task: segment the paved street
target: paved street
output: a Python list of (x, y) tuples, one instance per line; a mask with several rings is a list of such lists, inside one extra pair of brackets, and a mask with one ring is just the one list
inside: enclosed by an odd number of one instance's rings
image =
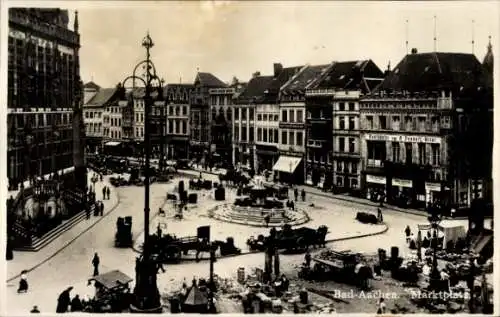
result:
[[(26, 313), (34, 305), (38, 305), (42, 312), (54, 312), (57, 296), (65, 288), (71, 285), (75, 287), (74, 293), (83, 294), (90, 291), (85, 282), (92, 272), (91, 260), (94, 252), (98, 252), (101, 259), (100, 271), (105, 272), (112, 269), (119, 269), (134, 278), (134, 258), (137, 254), (130, 249), (118, 249), (113, 246), (116, 218), (120, 216), (133, 216), (133, 232), (135, 240), (141, 235), (143, 224), (143, 187), (112, 188), (112, 192), (117, 192), (120, 202), (119, 206), (109, 215), (80, 237), (75, 242), (29, 274), (30, 293), (18, 295), (16, 292), (18, 280), (10, 281), (7, 296), (8, 303), (7, 309), (17, 309), (11, 313)], [(169, 203), (164, 203), (167, 191), (171, 191), (178, 182), (177, 179), (169, 184), (153, 184), (151, 188), (151, 217), (154, 218), (159, 207), (163, 205), (169, 214), (166, 218), (157, 217), (167, 221), (168, 231), (179, 235), (195, 235), (198, 225), (211, 224), (213, 238), (224, 240), (228, 236), (233, 236), (237, 247), (244, 248), (244, 242), (251, 234), (266, 233), (266, 228), (252, 228), (239, 225), (220, 222), (204, 217), (207, 209), (218, 203), (207, 197), (201, 197), (200, 206), (186, 212), (184, 221), (171, 220), (172, 209)], [(357, 211), (376, 211), (372, 207), (323, 197), (310, 195), (305, 204), (300, 202), (299, 207), (306, 208), (313, 220), (306, 225), (314, 227), (324, 223), (329, 226), (334, 235), (342, 232), (363, 233), (358, 229), (362, 226), (353, 219)], [(407, 253), (403, 235), (404, 228), (408, 225), (414, 229), (418, 223), (426, 223), (424, 217), (386, 210), (383, 219), (390, 229), (385, 233), (372, 237), (349, 240), (332, 243), (328, 246), (337, 249), (374, 253), (380, 247), (388, 249), (392, 246), (400, 246), (402, 255)], [(167, 272), (159, 275), (160, 291), (166, 291), (178, 287), (184, 278), (191, 280), (193, 276), (208, 276), (208, 262), (178, 264), (167, 266)], [(248, 272), (253, 268), (263, 266), (264, 259), (262, 253), (258, 253), (217, 260), (216, 271), (220, 276), (234, 277), (238, 268), (244, 266)], [(281, 260), (283, 267), (298, 264), (303, 260), (303, 255), (284, 255)], [(207, 178), (215, 179), (218, 177), (207, 174)], [(307, 208), (310, 203), (314, 204), (316, 208)], [(152, 221), (154, 227), (157, 220)]]

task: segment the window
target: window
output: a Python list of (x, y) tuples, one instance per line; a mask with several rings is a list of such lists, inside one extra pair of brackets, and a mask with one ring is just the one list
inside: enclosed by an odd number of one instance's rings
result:
[(183, 106), (182, 109), (182, 115), (186, 116), (187, 114), (187, 106)]
[(274, 116), (274, 121), (278, 122), (279, 120), (279, 116), (280, 115), (276, 114)]
[(439, 166), (440, 164), (440, 145), (438, 144), (433, 144), (431, 145), (432, 157), (432, 165)]
[(303, 110), (297, 110), (297, 122), (302, 123), (303, 123), (304, 120), (303, 115)]
[(349, 119), (349, 130), (354, 130), (355, 128), (355, 118), (354, 116), (350, 116)]
[(341, 161), (337, 161), (336, 168), (337, 172), (343, 172), (343, 165)]
[(295, 111), (293, 110), (289, 110), (289, 121), (291, 122), (295, 122)]
[(400, 116), (393, 116), (392, 119), (392, 130), (398, 131), (399, 129), (400, 131)]
[(392, 142), (392, 161), (398, 163), (396, 162), (400, 162), (400, 146), (399, 142)]
[(263, 130), (263, 142), (268, 142), (268, 130), (269, 129), (265, 128)]
[(242, 130), (241, 140), (243, 141), (247, 141), (247, 131), (244, 127)]
[(296, 145), (299, 146), (303, 146), (303, 132), (297, 132), (296, 135)]
[(418, 143), (418, 147), (419, 163), (421, 165), (425, 165), (427, 160), (426, 157), (427, 153), (426, 152), (426, 144), (424, 143)]
[(212, 111), (212, 120), (215, 121), (217, 116), (217, 112), (215, 108), (213, 108)]
[(367, 123), (367, 127), (369, 130), (373, 130), (373, 116), (366, 116)]
[(242, 112), (241, 119), (243, 120), (247, 120), (247, 115), (246, 117), (247, 113), (247, 109), (245, 108), (240, 109), (242, 110)]
[(185, 121), (181, 121), (182, 131), (183, 134), (187, 134), (187, 122)]
[(407, 131), (411, 131), (412, 129), (412, 124), (413, 122), (412, 117), (408, 116), (406, 116), (405, 119), (405, 128)]
[(288, 121), (287, 118), (287, 110), (282, 110), (282, 117), (281, 121), (283, 122), (287, 122)]
[(249, 140), (250, 142), (254, 142), (254, 127), (250, 127), (249, 130)]
[(345, 128), (345, 118), (346, 117), (343, 116), (339, 117), (339, 128), (340, 130), (344, 130)]
[(343, 137), (339, 137), (338, 142), (338, 151), (340, 152), (344, 152), (345, 150), (345, 138)]
[(439, 130), (439, 120), (437, 116), (433, 116), (431, 119), (432, 128), (432, 132), (438, 132)]
[(257, 128), (257, 141), (260, 142), (262, 141), (262, 128)]
[(262, 114), (257, 114), (257, 121), (262, 121)]
[(274, 136), (273, 133), (273, 129), (269, 129), (269, 142), (272, 143), (274, 142), (273, 137)]
[(349, 138), (349, 152), (351, 153), (355, 153), (355, 138)]
[(235, 120), (239, 120), (239, 118), (240, 108), (236, 108), (234, 113), (235, 119)]
[(339, 102), (338, 107), (338, 111), (345, 111), (345, 103), (343, 102)]
[(294, 133), (293, 131), (289, 131), (289, 135), (288, 140), (290, 145), (294, 145)]
[(275, 143), (279, 143), (279, 133), (278, 129), (274, 129), (274, 141)]
[(286, 131), (282, 131), (281, 136), (281, 142), (283, 145), (287, 145), (287, 133)]
[(255, 109), (251, 108), (249, 110), (249, 120), (252, 121), (254, 120), (254, 110)]
[[(351, 165), (351, 173), (353, 174), (357, 174), (358, 172), (358, 166), (356, 162), (352, 162)], [(356, 180), (355, 178), (354, 180)]]
[(405, 143), (405, 154), (406, 164), (412, 164), (413, 158), (412, 159), (413, 154), (412, 147), (412, 143)]
[(418, 127), (419, 131), (425, 131), (426, 129), (425, 125), (426, 123), (426, 118), (421, 116), (422, 117), (418, 117)]
[(386, 117), (384, 116), (379, 116), (379, 128), (382, 129), (387, 129)]
[(348, 104), (349, 108), (349, 111), (355, 111), (355, 103), (353, 102), (349, 102), (349, 106)]
[(263, 121), (268, 121), (268, 114), (263, 114)]

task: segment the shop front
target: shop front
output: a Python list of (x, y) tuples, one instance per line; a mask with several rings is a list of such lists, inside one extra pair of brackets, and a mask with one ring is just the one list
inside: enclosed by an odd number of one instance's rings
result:
[(274, 178), (281, 182), (292, 184), (303, 184), (303, 161), (301, 157), (296, 157), (281, 155), (276, 163), (273, 167), (274, 174)]
[(438, 202), (441, 198), (441, 184), (439, 183), (434, 183), (426, 182), (425, 185), (425, 201), (429, 204), (433, 204)]
[(272, 171), (273, 167), (279, 158), (279, 154), (277, 148), (272, 146), (256, 145), (257, 167), (257, 172), (260, 173), (266, 170), (268, 171)]
[(401, 207), (407, 207), (413, 204), (413, 181), (411, 180), (399, 178), (393, 178), (391, 181), (390, 201)]
[(324, 166), (316, 164), (308, 164), (306, 168), (306, 178), (305, 183), (308, 185), (317, 187), (326, 190), (331, 189), (333, 180), (333, 172), (331, 168), (327, 168)]
[(187, 137), (183, 138), (179, 137), (170, 137), (167, 141), (167, 159), (169, 160), (190, 159), (189, 150), (189, 142)]
[(372, 201), (376, 202), (380, 202), (381, 200), (386, 201), (386, 192), (387, 180), (386, 176), (366, 174), (366, 198)]

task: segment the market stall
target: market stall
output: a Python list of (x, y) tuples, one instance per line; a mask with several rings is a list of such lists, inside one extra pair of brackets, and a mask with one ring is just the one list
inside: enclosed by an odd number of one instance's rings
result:
[[(454, 221), (444, 220), (438, 224), (438, 239), (442, 239), (442, 248), (446, 250), (447, 243), (450, 242), (456, 243), (458, 239), (465, 239), (466, 235), (466, 231), (464, 226)], [(422, 233), (424, 237), (427, 231), (431, 231), (431, 235), (433, 234), (431, 225), (427, 223), (427, 224), (418, 224), (418, 230), (423, 232)]]

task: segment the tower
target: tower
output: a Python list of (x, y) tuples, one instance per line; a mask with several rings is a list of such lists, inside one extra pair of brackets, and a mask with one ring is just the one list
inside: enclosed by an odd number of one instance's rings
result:
[[(83, 120), (83, 111), (82, 107), (83, 99), (83, 84), (80, 77), (79, 52), (79, 43), (74, 49), (74, 56), (75, 60), (74, 67), (74, 74), (75, 74), (73, 91), (74, 95), (72, 108), (73, 106), (73, 157), (75, 184), (80, 189), (85, 190), (87, 186), (87, 173), (85, 163), (84, 151), (85, 135)], [(79, 38), (78, 30), (79, 28), (78, 11), (75, 11), (74, 27), (74, 31)]]

